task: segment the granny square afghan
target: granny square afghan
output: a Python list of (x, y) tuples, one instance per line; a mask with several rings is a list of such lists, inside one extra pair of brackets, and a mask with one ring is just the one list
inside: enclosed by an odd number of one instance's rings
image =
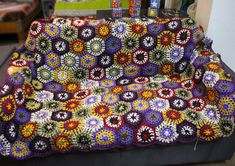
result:
[(34, 157), (46, 156), (53, 153), (62, 153), (72, 151), (81, 151), (85, 152), (115, 148), (122, 148), (130, 146), (145, 146), (153, 144), (170, 144), (178, 142), (185, 143), (196, 141), (210, 141), (229, 136), (234, 132), (235, 99), (233, 78), (223, 68), (220, 57), (207, 45), (203, 30), (195, 21), (189, 18), (154, 19), (142, 18), (123, 18), (117, 19), (83, 20), (72, 18), (55, 18), (48, 20), (37, 20), (32, 23), (28, 37), (23, 46), (14, 52), (9, 63), (9, 67), (6, 73), (7, 78), (0, 90), (0, 155), (22, 160)]

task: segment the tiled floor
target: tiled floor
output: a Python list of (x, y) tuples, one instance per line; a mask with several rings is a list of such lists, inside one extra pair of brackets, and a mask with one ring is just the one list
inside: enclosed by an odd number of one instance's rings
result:
[[(0, 58), (0, 65), (2, 64), (9, 54), (9, 53), (14, 47), (18, 47), (20, 45), (15, 43), (10, 43), (12, 44), (1, 46), (0, 44), (0, 51), (1, 55)], [(223, 162), (212, 163), (202, 164), (189, 164), (191, 165), (187, 164), (183, 166), (235, 166), (235, 152), (234, 154), (231, 160), (230, 160)], [(3, 64), (0, 69), (0, 83), (1, 83), (4, 73), (5, 69), (7, 68), (7, 64)]]

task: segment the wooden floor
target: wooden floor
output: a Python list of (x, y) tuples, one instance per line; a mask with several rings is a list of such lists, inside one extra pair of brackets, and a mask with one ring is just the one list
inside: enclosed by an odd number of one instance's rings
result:
[[(10, 51), (14, 48), (20, 46), (19, 44), (15, 43), (10, 43), (7, 45), (1, 45), (0, 43), (0, 65), (2, 64), (9, 54)], [(235, 152), (231, 160), (226, 161), (222, 162), (210, 163), (202, 164), (204, 163), (196, 164), (187, 164), (182, 166), (235, 166)], [(7, 67), (7, 64), (6, 63), (2, 65), (0, 69), (0, 82), (1, 84), (4, 73), (3, 71), (5, 71)]]

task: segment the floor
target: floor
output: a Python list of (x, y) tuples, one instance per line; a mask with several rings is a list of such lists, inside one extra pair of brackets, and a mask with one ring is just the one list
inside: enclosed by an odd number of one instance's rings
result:
[[(7, 63), (1, 64), (5, 61), (9, 54), (12, 50), (13, 49), (20, 46), (20, 44), (14, 42), (8, 42), (10, 41), (5, 42), (0, 42), (0, 84), (4, 75), (4, 72), (7, 68)], [(235, 152), (233, 156), (231, 159), (232, 160), (228, 160), (224, 162), (209, 163), (203, 164), (204, 163), (198, 164), (192, 164), (182, 165), (185, 166), (235, 166)]]

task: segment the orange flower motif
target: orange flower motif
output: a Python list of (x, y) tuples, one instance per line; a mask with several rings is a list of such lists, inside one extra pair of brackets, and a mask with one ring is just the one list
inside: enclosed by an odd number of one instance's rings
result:
[(201, 51), (201, 55), (204, 56), (211, 56), (212, 55), (211, 51), (206, 50), (202, 50), (204, 51)]
[(215, 72), (216, 71), (218, 71), (220, 69), (220, 65), (217, 63), (210, 63), (208, 64), (207, 65), (208, 69)]
[(199, 137), (200, 138), (207, 141), (211, 141), (219, 137), (220, 135), (219, 129), (218, 126), (207, 121), (202, 121), (197, 127), (198, 131), (197, 129), (197, 134)]
[(112, 114), (112, 110), (111, 107), (105, 106), (107, 105), (100, 104), (96, 106), (95, 106), (92, 111), (93, 114), (100, 117), (107, 117), (107, 116)]
[(140, 93), (143, 98), (146, 99), (152, 99), (154, 96), (154, 92), (150, 90), (145, 90)]
[(27, 139), (32, 138), (32, 136), (36, 133), (37, 125), (36, 123), (28, 123), (26, 124), (25, 124), (22, 126), (20, 131), (23, 139)]
[(156, 22), (162, 24), (166, 23), (170, 21), (170, 19), (166, 18), (158, 18), (157, 17)]
[(62, 122), (60, 124), (60, 131), (65, 134), (68, 135), (76, 134), (77, 132), (81, 130), (82, 126), (82, 120), (68, 120), (70, 121)]
[(81, 106), (81, 101), (76, 99), (72, 99), (70, 100), (69, 100), (65, 102), (64, 103), (64, 108), (63, 106), (64, 110), (65, 110), (73, 112), (80, 108)]
[(181, 82), (181, 75), (176, 75), (178, 74), (174, 75), (172, 75), (168, 78), (172, 81), (175, 82)]
[(131, 63), (131, 54), (126, 51), (122, 50), (120, 51), (115, 54), (114, 55), (114, 64), (118, 66), (124, 67)]
[(110, 27), (106, 24), (101, 24), (98, 28), (98, 34), (102, 37), (107, 37), (110, 33)]
[(1, 117), (4, 121), (8, 121), (10, 120), (14, 117), (16, 110), (16, 106), (14, 98), (12, 95), (7, 95), (9, 96), (3, 97), (0, 99), (0, 119)]
[(84, 42), (83, 42), (80, 40), (76, 40), (72, 42), (72, 49), (75, 53), (79, 54), (83, 52), (84, 52), (85, 48), (85, 46)]
[(33, 87), (30, 83), (26, 82), (25, 83), (23, 88), (25, 93), (25, 94), (27, 98), (31, 98), (34, 97), (35, 92)]
[(171, 74), (173, 71), (173, 64), (169, 64), (168, 62), (168, 64), (166, 63), (162, 65), (160, 71), (162, 74), (167, 75)]
[(168, 110), (163, 112), (163, 116), (164, 120), (169, 121), (167, 122), (171, 122), (175, 124), (180, 124), (184, 119), (184, 114), (182, 112), (170, 109)]
[(66, 86), (66, 91), (69, 92), (74, 92), (78, 91), (80, 87), (79, 84), (75, 83), (68, 83)]
[(141, 37), (147, 33), (147, 28), (144, 26), (138, 23), (134, 23), (131, 25), (131, 29), (132, 31), (131, 32), (133, 36), (137, 38)]
[(208, 89), (206, 93), (207, 100), (212, 103), (215, 103), (217, 100), (217, 96), (216, 91), (212, 89)]
[(168, 49), (172, 46), (175, 41), (175, 34), (169, 31), (165, 31), (161, 33), (158, 37), (158, 44), (157, 44), (159, 48), (164, 49)]
[(117, 94), (123, 92), (124, 91), (124, 87), (122, 86), (117, 86), (113, 88), (112, 87), (112, 91), (111, 89), (112, 93), (113, 93)]
[(59, 150), (60, 151), (66, 151), (70, 148), (71, 144), (69, 138), (67, 136), (59, 135), (61, 136), (57, 136), (54, 140), (54, 144), (55, 148)]

